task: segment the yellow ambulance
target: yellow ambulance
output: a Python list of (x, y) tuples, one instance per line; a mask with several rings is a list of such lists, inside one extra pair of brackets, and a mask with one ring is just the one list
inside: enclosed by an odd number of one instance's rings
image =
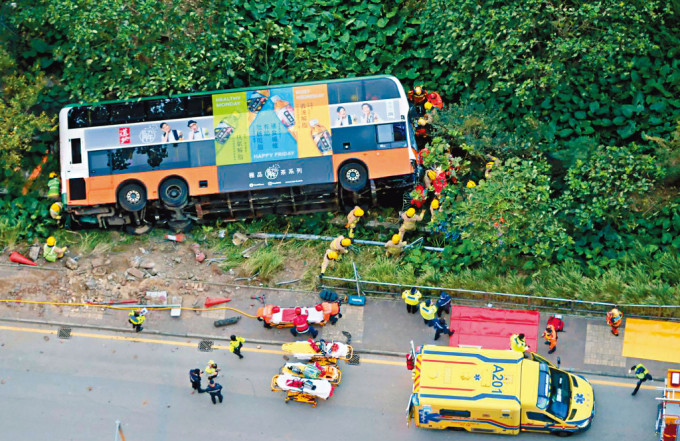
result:
[(413, 370), (413, 387), (407, 413), (409, 421), (413, 418), (416, 426), (434, 429), (449, 429), (481, 433), (517, 434), (521, 431), (547, 432), (565, 436), (588, 429), (595, 414), (593, 387), (584, 377), (563, 371), (544, 358), (534, 353), (523, 354), (516, 351), (450, 347), (428, 345), (412, 350)]

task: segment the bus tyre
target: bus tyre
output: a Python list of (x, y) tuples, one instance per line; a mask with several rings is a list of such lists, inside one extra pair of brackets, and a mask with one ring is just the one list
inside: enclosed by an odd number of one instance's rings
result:
[(134, 183), (127, 183), (118, 191), (118, 201), (123, 209), (129, 212), (136, 212), (140, 211), (145, 207), (147, 199), (146, 194), (146, 190), (140, 184)]
[(338, 178), (342, 187), (346, 190), (353, 192), (359, 192), (365, 187), (368, 181), (368, 174), (366, 169), (363, 165), (356, 163), (348, 163), (341, 167), (338, 174)]
[(188, 187), (184, 180), (177, 178), (169, 178), (160, 185), (159, 194), (161, 200), (166, 206), (176, 208), (184, 206), (186, 204), (188, 197)]
[(152, 230), (154, 225), (150, 224), (144, 224), (139, 226), (131, 225), (126, 225), (124, 229), (125, 229), (125, 232), (131, 235), (142, 235), (146, 234)]

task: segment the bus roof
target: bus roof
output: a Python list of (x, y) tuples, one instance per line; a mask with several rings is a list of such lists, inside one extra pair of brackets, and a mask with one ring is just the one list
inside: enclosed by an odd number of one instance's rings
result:
[(115, 100), (111, 100), (92, 102), (67, 104), (62, 108), (67, 108), (92, 105), (112, 104), (143, 101), (155, 99), (164, 99), (202, 95), (209, 94), (228, 93), (250, 91), (275, 88), (280, 87), (292, 87), (308, 85), (323, 84), (371, 79), (388, 78), (400, 81), (392, 75), (372, 75), (374, 76), (354, 77), (350, 77), (339, 79), (302, 82), (255, 86), (242, 88), (226, 89), (185, 93), (170, 95), (163, 95)]
[(414, 393), (418, 394), (419, 403), (446, 408), (460, 409), (463, 405), (466, 409), (478, 408), (519, 409), (521, 377), (524, 357), (521, 353), (505, 350), (488, 350), (473, 348), (460, 348), (426, 345), (419, 355), (419, 371), (414, 382)]

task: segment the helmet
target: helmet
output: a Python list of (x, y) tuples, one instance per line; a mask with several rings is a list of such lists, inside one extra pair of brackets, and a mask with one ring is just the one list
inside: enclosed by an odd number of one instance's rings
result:
[(353, 212), (355, 216), (360, 217), (364, 215), (364, 211), (360, 208), (355, 208)]
[(469, 180), (466, 185), (467, 188), (472, 188), (476, 187), (476, 185), (474, 181), (470, 180)]
[(436, 172), (432, 170), (428, 170), (427, 173), (427, 177), (431, 180), (435, 180), (437, 175), (436, 176)]
[(439, 209), (440, 205), (440, 204), (438, 199), (434, 199), (433, 201), (432, 199), (431, 205), (432, 209), (437, 210), (435, 209)]
[(493, 161), (491, 161), (486, 163), (486, 167), (487, 169), (491, 169), (493, 166), (495, 162)]
[(438, 98), (438, 94), (436, 92), (432, 92), (428, 94), (427, 97), (430, 100), (436, 100)]
[(391, 239), (392, 243), (396, 245), (397, 243), (398, 245), (401, 240), (400, 235), (398, 234), (394, 234)]
[(208, 363), (208, 365), (212, 365), (216, 364), (214, 360), (209, 360)]
[(341, 240), (341, 244), (343, 247), (347, 247), (347, 246), (351, 245), (351, 239), (347, 238), (345, 238)]
[(58, 176), (57, 173), (53, 172), (52, 171), (49, 175), (49, 178), (53, 178)]
[(418, 119), (417, 123), (421, 126), (425, 126), (427, 124), (427, 120), (424, 118), (422, 117)]
[(46, 243), (49, 246), (54, 246), (56, 243), (56, 239), (52, 236), (51, 236), (47, 238)]
[(412, 207), (408, 209), (407, 208), (406, 215), (409, 217), (413, 217), (415, 214), (416, 210)]
[(55, 202), (50, 206), (50, 210), (55, 212), (58, 214), (62, 209), (62, 204), (57, 202)]
[(337, 259), (338, 257), (338, 253), (335, 251), (330, 251), (328, 254), (328, 258), (331, 259)]
[(427, 110), (429, 110), (433, 107), (432, 103), (428, 101), (424, 104), (424, 108)]
[(416, 94), (420, 95), (422, 92), (422, 86), (415, 86), (414, 90)]
[(295, 310), (296, 315), (301, 315), (301, 309), (300, 307), (296, 307)]

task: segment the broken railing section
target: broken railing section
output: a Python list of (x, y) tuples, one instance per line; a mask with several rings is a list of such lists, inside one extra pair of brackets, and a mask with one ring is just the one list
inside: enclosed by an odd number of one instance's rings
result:
[[(290, 239), (307, 240), (328, 241), (332, 241), (336, 237), (305, 234), (285, 233), (254, 233), (247, 236), (251, 238), (264, 239)], [(385, 242), (357, 239), (352, 239), (353, 243), (357, 244), (377, 246), (383, 247)], [(438, 247), (422, 246), (421, 248), (429, 251), (442, 252), (445, 248)], [(411, 247), (423, 241), (422, 237), (409, 244), (405, 247)]]

